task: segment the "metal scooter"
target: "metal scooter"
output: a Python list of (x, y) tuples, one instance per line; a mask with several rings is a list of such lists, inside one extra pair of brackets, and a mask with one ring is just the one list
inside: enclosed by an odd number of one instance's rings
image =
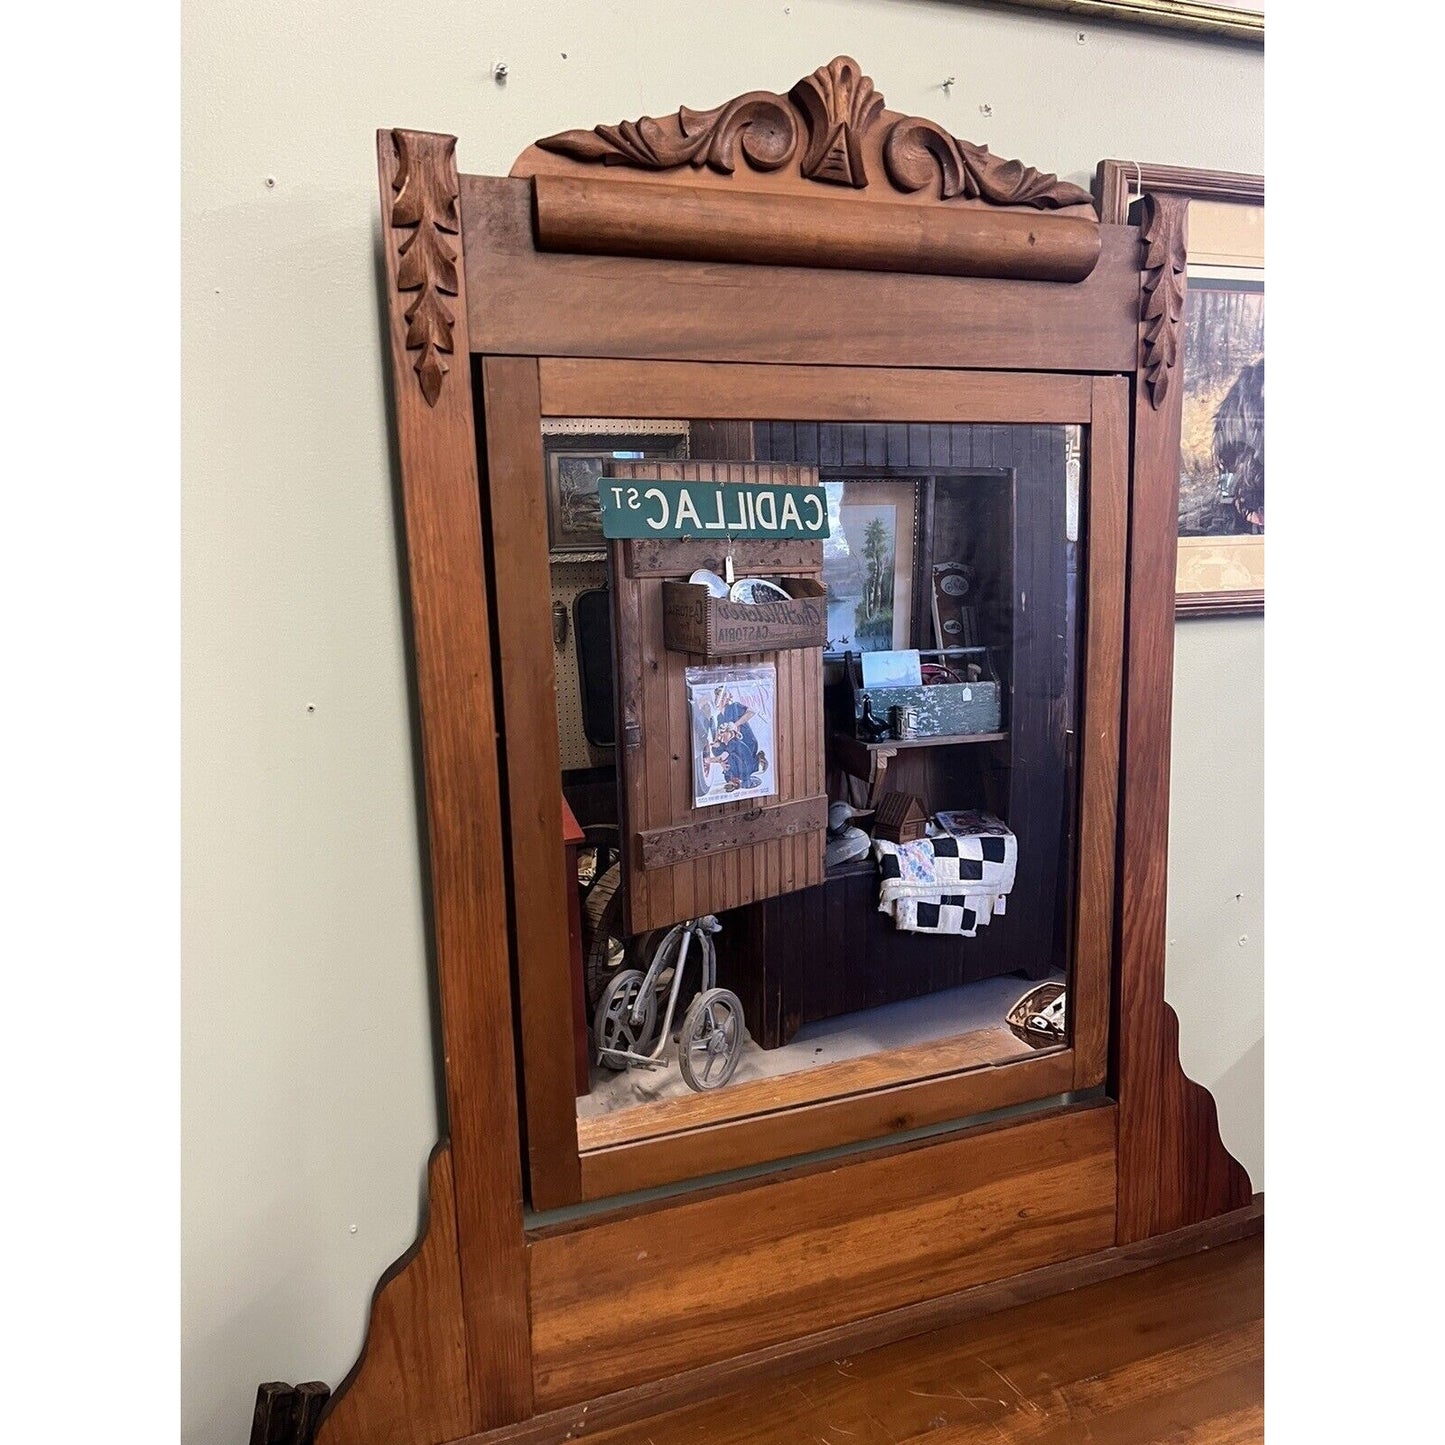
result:
[[(716, 987), (716, 949), (711, 937), (722, 929), (716, 916), (707, 915), (672, 926), (657, 947), (646, 970), (626, 969), (611, 978), (598, 1003), (594, 1019), (594, 1038), (599, 1064), (618, 1073), (634, 1065), (645, 1068), (662, 1068), (691, 947), (700, 949), (702, 984), (683, 1016), (677, 1040), (677, 1060), (683, 1080), (696, 1092), (720, 1088), (731, 1079), (741, 1056), (745, 1028), (741, 1003), (732, 991)], [(657, 1021), (657, 991), (666, 968), (673, 967), (665, 1015), (659, 1028)]]

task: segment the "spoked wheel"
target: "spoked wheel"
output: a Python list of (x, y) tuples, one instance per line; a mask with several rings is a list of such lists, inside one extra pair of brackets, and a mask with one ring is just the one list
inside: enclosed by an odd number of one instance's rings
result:
[(678, 1060), (682, 1076), (690, 1088), (696, 1091), (706, 1091), (722, 1087), (730, 1080), (740, 1060), (745, 1033), (742, 1007), (736, 995), (729, 990), (715, 988), (699, 993), (693, 1000), (684, 1017), (678, 1041)]
[(628, 1061), (602, 1051), (616, 1049), (639, 1053), (649, 1052), (656, 1023), (656, 997), (649, 989), (640, 1011), (640, 1021), (634, 1023), (633, 1012), (645, 977), (641, 970), (627, 969), (619, 972), (609, 981), (599, 1001), (594, 1019), (594, 1042), (601, 1064), (618, 1073), (628, 1068)]

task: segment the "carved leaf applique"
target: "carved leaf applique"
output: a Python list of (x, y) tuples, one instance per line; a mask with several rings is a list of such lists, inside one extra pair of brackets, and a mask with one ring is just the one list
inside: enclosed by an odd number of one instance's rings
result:
[(1181, 350), (1186, 288), (1186, 225), (1182, 202), (1163, 203), (1150, 193), (1143, 198), (1143, 222), (1140, 235), (1144, 244), (1142, 306), (1144, 372), (1152, 406), (1157, 409), (1167, 396)]
[(413, 366), (426, 402), (435, 407), (449, 366), (442, 356), (453, 352), (454, 315), (445, 298), (459, 295), (458, 248), (450, 238), (459, 234), (458, 193), (454, 160), (455, 138), (393, 131), (398, 160), (391, 219), (393, 226), (408, 230), (398, 247), (397, 290), (419, 293), (406, 310), (406, 350), (419, 352)]

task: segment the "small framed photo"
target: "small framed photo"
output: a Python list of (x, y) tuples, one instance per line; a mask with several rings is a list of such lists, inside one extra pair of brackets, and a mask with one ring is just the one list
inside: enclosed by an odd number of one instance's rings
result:
[(603, 546), (599, 487), (605, 464), (612, 459), (612, 453), (552, 450), (547, 453), (549, 548), (555, 551), (596, 550)]
[(748, 667), (687, 668), (685, 674), (691, 723), (694, 807), (699, 808), (778, 794), (776, 763), (776, 669), (772, 663)]
[(549, 552), (556, 554), (601, 552), (605, 547), (601, 522), (600, 482), (609, 461), (651, 458), (680, 458), (688, 456), (690, 425), (685, 422), (617, 418), (543, 422), (543, 439), (546, 469)]

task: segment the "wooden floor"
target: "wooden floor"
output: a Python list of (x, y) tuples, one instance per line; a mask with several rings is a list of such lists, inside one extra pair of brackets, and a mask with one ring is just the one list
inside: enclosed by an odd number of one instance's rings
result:
[(1232, 1445), (1263, 1440), (1263, 1237), (1257, 1236), (1111, 1281), (811, 1368), (635, 1424), (587, 1437), (600, 1445), (879, 1445), (1047, 1442), (1051, 1445), (1163, 1445), (1175, 1442)]

